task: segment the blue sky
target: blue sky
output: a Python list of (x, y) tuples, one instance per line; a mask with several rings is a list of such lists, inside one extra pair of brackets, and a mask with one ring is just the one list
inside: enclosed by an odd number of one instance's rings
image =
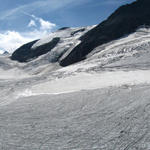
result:
[(92, 25), (98, 24), (108, 17), (111, 13), (121, 5), (135, 1), (136, 0), (4, 0), (0, 0), (2, 5), (0, 5), (0, 49), (7, 50), (11, 52), (22, 44), (27, 42), (44, 36), (50, 32), (55, 30), (61, 27), (72, 27)]

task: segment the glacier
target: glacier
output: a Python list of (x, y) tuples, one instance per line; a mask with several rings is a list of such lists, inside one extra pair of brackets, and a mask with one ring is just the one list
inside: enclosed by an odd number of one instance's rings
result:
[(64, 41), (51, 51), (31, 61), (24, 63), (20, 63), (16, 61), (12, 61), (8, 56), (0, 56), (0, 96), (0, 149), (13, 150), (133, 150), (135, 149), (146, 150), (150, 149), (150, 117), (150, 100), (149, 102), (150, 93), (150, 29), (141, 27), (135, 32), (118, 39), (102, 45), (95, 48), (92, 52), (88, 54), (84, 60), (75, 64), (65, 67), (60, 66), (58, 62), (52, 63), (49, 60), (53, 54), (60, 53), (59, 49), (65, 45), (71, 45), (70, 50), (62, 57), (65, 57), (79, 41), (78, 40), (82, 33), (77, 33), (73, 40), (67, 37), (68, 33), (78, 30), (83, 28), (69, 29), (63, 31), (59, 31), (45, 38), (36, 42), (32, 47), (32, 49), (48, 42), (54, 37), (60, 36), (64, 37)]

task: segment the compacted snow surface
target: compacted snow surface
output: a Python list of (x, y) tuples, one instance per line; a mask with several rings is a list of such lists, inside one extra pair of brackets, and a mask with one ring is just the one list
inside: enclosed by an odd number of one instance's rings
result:
[[(0, 56), (0, 144), (0, 150), (150, 150), (150, 58), (150, 33), (149, 29), (140, 29), (133, 34), (101, 46), (96, 48), (93, 52), (89, 54), (85, 60), (79, 63), (63, 68), (56, 63), (52, 64), (45, 60), (46, 54), (28, 63), (22, 64), (12, 61), (6, 56)], [(42, 40), (35, 44), (33, 48), (46, 42), (48, 42), (50, 37), (45, 37), (46, 40)], [(65, 33), (71, 29), (67, 29)]]
[(62, 93), (66, 93), (78, 91), (83, 90), (97, 89), (111, 87), (109, 86), (119, 87), (123, 85), (131, 85), (146, 84), (150, 84), (150, 71), (131, 71), (127, 72), (121, 71), (117, 71), (113, 72), (106, 72), (97, 74), (97, 73), (90, 74), (86, 73), (81, 73), (73, 76), (60, 79), (57, 79), (49, 82), (45, 82), (34, 86), (30, 90), (34, 93), (45, 94), (50, 93), (48, 94), (53, 94), (58, 93), (56, 94)]

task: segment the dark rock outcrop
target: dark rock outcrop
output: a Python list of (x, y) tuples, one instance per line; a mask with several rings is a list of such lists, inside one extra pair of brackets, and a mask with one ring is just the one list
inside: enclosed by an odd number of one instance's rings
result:
[(148, 26), (150, 25), (150, 0), (138, 0), (135, 2), (122, 6), (115, 11), (108, 19), (104, 21), (100, 24), (88, 32), (83, 36), (79, 39), (81, 39), (81, 43), (71, 51), (69, 55), (60, 61), (60, 65), (62, 66), (66, 66), (75, 63), (84, 59), (88, 53), (89, 53), (95, 48), (98, 46), (116, 39), (120, 38), (133, 32), (139, 27), (143, 25)]
[(80, 32), (84, 32), (85, 30), (85, 28), (81, 29), (80, 29), (71, 33), (72, 37), (73, 36), (77, 33)]
[(71, 27), (63, 27), (59, 29), (59, 31), (69, 29)]
[(4, 55), (8, 55), (10, 53), (6, 51), (2, 54)]
[(33, 59), (38, 57), (39, 56), (47, 53), (53, 49), (57, 44), (60, 40), (61, 39), (57, 37), (53, 39), (52, 38), (52, 42), (51, 40), (50, 42), (43, 45), (36, 47), (38, 48), (32, 49), (32, 47), (38, 40), (28, 43), (24, 45), (19, 48), (12, 54), (11, 58), (12, 60), (16, 60), (20, 62), (27, 62)]

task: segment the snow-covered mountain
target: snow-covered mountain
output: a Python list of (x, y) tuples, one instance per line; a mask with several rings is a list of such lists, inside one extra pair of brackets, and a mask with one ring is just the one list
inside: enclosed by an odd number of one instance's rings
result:
[(1, 50), (0, 51), (0, 55), (8, 55), (9, 53), (7, 51)]
[(0, 145), (0, 149), (13, 150), (113, 150), (149, 150), (150, 148), (150, 90), (150, 31), (149, 22), (150, 18), (149, 11), (149, 0), (138, 0), (130, 5), (122, 6), (105, 21), (97, 26), (73, 28), (64, 28), (57, 31), (42, 39), (25, 44), (14, 52), (10, 60), (9, 56), (0, 56)]
[[(31, 42), (26, 44), (22, 46), (13, 53), (11, 58), (14, 60), (18, 60), (20, 62), (27, 62), (39, 57), (39, 56), (43, 55), (41, 59), (44, 59), (49, 61), (49, 63), (52, 62), (58, 62), (61, 58), (62, 57), (71, 51), (72, 51), (73, 48), (80, 43), (80, 37), (88, 31), (94, 27), (94, 26), (89, 27), (69, 28), (63, 28), (53, 33), (49, 33), (51, 34), (47, 36), (42, 39)], [(45, 53), (47, 55), (44, 55)]]
[(97, 47), (107, 43), (118, 39), (128, 35), (135, 32), (139, 28), (144, 27), (148, 27), (150, 24), (150, 10), (149, 12), (150, 0), (137, 0), (137, 1), (119, 8), (106, 20), (96, 26), (79, 28), (64, 28), (53, 33), (46, 37), (42, 39), (31, 42), (24, 45), (15, 51), (12, 55), (12, 60), (17, 60), (20, 62), (26, 62), (31, 61), (44, 54), (47, 54), (45, 59), (51, 62), (58, 62), (62, 66), (67, 66), (74, 63), (78, 62), (86, 58), (87, 55)]
[(0, 54), (3, 54), (5, 52), (2, 50), (0, 50)]
[(136, 31), (139, 27), (144, 26), (150, 26), (150, 13), (149, 9), (150, 5), (150, 1), (148, 0), (138, 0), (135, 2), (122, 6), (119, 8), (111, 15), (104, 21), (91, 30), (85, 34), (80, 38), (81, 42), (80, 44), (75, 47), (67, 57), (60, 62), (61, 67), (62, 66), (67, 66), (74, 63), (78, 62), (86, 58), (86, 55), (90, 53), (96, 47), (109, 42), (130, 34)]

